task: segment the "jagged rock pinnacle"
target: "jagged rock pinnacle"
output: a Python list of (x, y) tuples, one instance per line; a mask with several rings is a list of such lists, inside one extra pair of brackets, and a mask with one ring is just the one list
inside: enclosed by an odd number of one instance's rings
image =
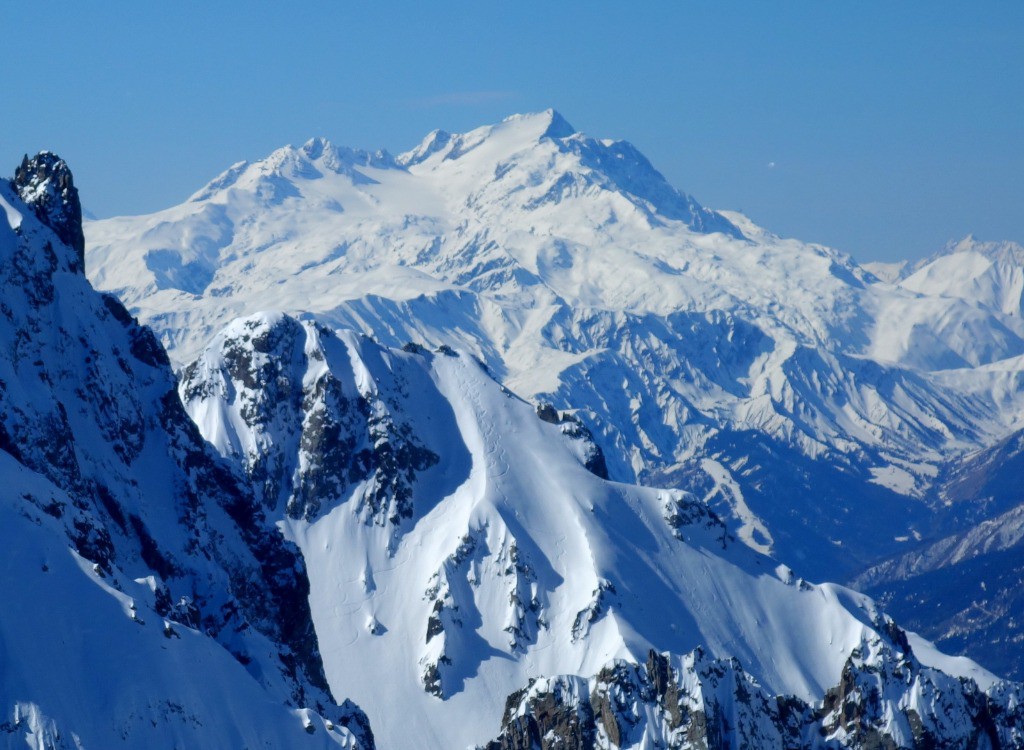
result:
[(37, 217), (54, 231), (60, 239), (76, 251), (77, 270), (83, 271), (85, 242), (82, 226), (82, 211), (77, 189), (74, 187), (72, 174), (65, 161), (55, 154), (43, 150), (31, 159), (26, 155), (14, 174), (13, 185), (27, 205), (32, 207)]

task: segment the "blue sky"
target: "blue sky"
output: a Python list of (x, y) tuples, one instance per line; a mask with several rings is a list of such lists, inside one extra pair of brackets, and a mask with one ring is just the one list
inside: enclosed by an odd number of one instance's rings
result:
[(4, 120), (0, 130), (0, 155), (13, 169), (23, 153), (49, 147), (69, 160), (87, 208), (101, 216), (152, 211), (181, 201), (228, 165), (319, 134), (349, 146), (405, 151), (432, 129), (464, 130), (521, 112), (555, 107), (581, 131), (634, 142), (672, 182), (710, 207), (740, 209), (776, 233), (831, 244), (862, 260), (918, 258), (965, 234), (1024, 242), (1024, 2), (633, 2), (437, 2), (5, 3), (0, 6), (0, 28), (4, 28)]

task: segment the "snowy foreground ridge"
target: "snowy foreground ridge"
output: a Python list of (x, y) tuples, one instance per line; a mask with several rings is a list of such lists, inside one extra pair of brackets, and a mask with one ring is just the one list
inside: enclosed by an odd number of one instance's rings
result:
[[(303, 554), (310, 580), (310, 605), (329, 684), (367, 711), (381, 746), (400, 747), (416, 736), (429, 747), (462, 747), (486, 740), (505, 711), (504, 742), (525, 747), (513, 717), (528, 717), (552, 694), (567, 717), (592, 708), (601, 693), (612, 695), (611, 714), (579, 715), (582, 747), (619, 732), (619, 747), (696, 739), (703, 730), (672, 713), (721, 710), (745, 691), (773, 706), (775, 694), (791, 696), (802, 717), (792, 725), (747, 705), (766, 748), (778, 746), (779, 737), (845, 736), (850, 730), (818, 703), (844, 679), (878, 681), (893, 706), (876, 716), (881, 731), (910, 742), (914, 731), (899, 715), (911, 707), (918, 714), (971, 711), (931, 701), (965, 700), (959, 680), (922, 667), (919, 658), (994, 688), (995, 679), (969, 662), (940, 656), (924, 643), (917, 652), (869, 599), (841, 587), (805, 583), (785, 567), (739, 543), (704, 504), (682, 491), (649, 489), (609, 482), (585, 468), (595, 448), (575, 418), (549, 408), (538, 411), (496, 384), (472, 357), (449, 350), (389, 350), (361, 336), (273, 313), (232, 322), (184, 372), (180, 390), (187, 409), (219, 451), (240, 461)], [(651, 698), (653, 674), (628, 667), (654, 658), (662, 679), (680, 683), (664, 705)], [(508, 695), (529, 685), (521, 706), (509, 715)], [(702, 707), (703, 691), (714, 693), (720, 709)], [(661, 651), (689, 656), (662, 662)], [(636, 706), (629, 690), (653, 704)]]
[[(843, 504), (873, 487), (876, 507), (893, 507), (888, 523), (932, 524), (948, 533), (990, 512), (990, 531), (965, 541), (973, 550), (995, 537), (1008, 550), (1009, 498), (976, 504), (966, 489), (1012, 465), (1012, 419), (986, 403), (1016, 404), (1011, 378), (982, 377), (983, 362), (947, 368), (896, 357), (884, 364), (849, 344), (828, 348), (830, 316), (859, 315), (863, 299), (914, 301), (928, 296), (880, 281), (837, 253), (771, 237), (739, 217), (713, 213), (670, 187), (632, 146), (588, 139), (549, 111), (458, 136), (436, 133), (403, 157), (345, 151), (319, 140), (231, 170), (184, 205), (160, 215), (90, 224), (83, 241), (77, 192), (65, 163), (43, 152), (0, 183), (0, 447), (4, 606), (0, 611), (0, 745), (14, 748), (534, 748), (1023, 747), (1024, 688), (901, 629), (870, 597), (840, 585), (810, 583), (818, 548), (839, 547), (820, 567), (865, 574), (867, 586), (928, 567), (915, 560), (862, 570), (908, 542), (871, 541), (868, 521), (846, 521)], [(962, 296), (943, 325), (991, 325), (1009, 315)], [(819, 494), (776, 495), (763, 473), (799, 473)], [(790, 287), (754, 304), (735, 265), (767, 295), (771, 276)], [(178, 374), (159, 339), (132, 316), (142, 314), (173, 347)], [(101, 287), (123, 273), (116, 295), (94, 291), (85, 269)], [(941, 482), (949, 502), (945, 515), (927, 493)], [(835, 521), (802, 547), (801, 537), (832, 513)], [(984, 349), (981, 334), (960, 346), (971, 357)], [(952, 559), (921, 544), (929, 562)], [(792, 518), (818, 507), (806, 527)], [(804, 271), (820, 285), (800, 290)], [(758, 402), (766, 421), (748, 422)], [(894, 489), (897, 464), (909, 479)]]

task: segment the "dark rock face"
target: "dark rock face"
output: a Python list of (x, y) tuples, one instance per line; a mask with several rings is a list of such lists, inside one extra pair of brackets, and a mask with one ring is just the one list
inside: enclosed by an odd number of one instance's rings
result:
[(77, 271), (84, 272), (84, 251), (85, 243), (82, 225), (82, 211), (78, 193), (74, 185), (71, 172), (64, 160), (49, 151), (42, 151), (31, 159), (25, 156), (21, 164), (16, 170), (12, 184), (24, 202), (31, 207), (39, 220), (52, 229), (60, 240), (75, 251), (78, 263)]
[[(411, 397), (396, 375), (394, 392), (360, 391), (330, 368), (339, 366), (351, 369), (344, 344), (327, 328), (306, 325), (286, 316), (271, 320), (256, 317), (240, 322), (238, 330), (220, 340), (216, 351), (186, 367), (181, 384), (182, 399), (189, 405), (218, 397), (240, 413), (255, 447), (236, 455), (266, 508), (282, 507), (291, 518), (315, 519), (359, 490), (354, 507), (371, 523), (396, 527), (413, 516), (413, 488), (417, 475), (433, 467), (440, 457), (425, 446), (402, 416), (403, 403)], [(420, 349), (411, 350), (417, 356), (430, 356)]]
[(581, 681), (577, 679), (556, 680), (535, 692), (536, 682), (529, 687), (510, 696), (506, 704), (502, 735), (499, 739), (487, 745), (487, 750), (548, 750), (553, 747), (568, 750), (588, 750), (595, 747), (596, 724), (593, 710), (589, 702), (581, 701), (578, 692)]
[[(908, 649), (898, 650), (867, 643), (864, 648), (854, 652), (845, 665), (838, 685), (828, 691), (816, 714), (823, 734), (830, 737), (841, 737), (849, 748), (982, 748), (1020, 747), (1021, 738), (1018, 732), (1020, 706), (1002, 703), (997, 694), (990, 696), (980, 691), (973, 681), (957, 680), (937, 671), (921, 667)], [(1004, 716), (1003, 726), (997, 726), (993, 715)]]
[(427, 652), (421, 660), (421, 682), (425, 691), (440, 698), (450, 697), (462, 689), (466, 675), (474, 673), (481, 662), (482, 640), (477, 631), (482, 620), (473, 590), (480, 582), (473, 572), (493, 563), (505, 593), (507, 608), (504, 631), (509, 649), (524, 653), (530, 645), (536, 643), (539, 633), (550, 627), (543, 614), (542, 600), (544, 593), (536, 589), (536, 572), (514, 538), (506, 538), (499, 547), (490, 550), (485, 532), (477, 531), (464, 535), (455, 549), (432, 576), (423, 597), (433, 605), (425, 627)]
[(663, 495), (663, 517), (668, 526), (672, 529), (674, 537), (681, 541), (686, 541), (686, 529), (691, 528), (698, 528), (715, 532), (723, 549), (736, 540), (728, 532), (727, 526), (717, 514), (702, 502), (695, 502), (683, 494), (677, 491), (666, 491)]
[[(80, 272), (81, 246), (80, 208), (66, 165), (50, 153), (24, 162), (13, 185), (0, 180), (0, 189), (23, 215), (22, 225), (0, 238), (0, 449), (39, 478), (38, 489), (21, 496), (26, 512), (42, 512), (61, 523), (69, 545), (112, 587), (123, 590), (141, 579), (152, 580), (152, 611), (164, 619), (168, 639), (190, 627), (212, 638), (244, 665), (281, 701), (317, 709), (338, 723), (364, 727), (366, 718), (353, 706), (336, 706), (324, 677), (308, 602), (309, 586), (300, 552), (284, 539), (243, 479), (205, 442), (180, 402), (167, 355), (150, 330), (138, 324), (115, 298), (95, 292)], [(368, 730), (361, 738), (362, 750), (374, 746)], [(33, 211), (49, 229), (30, 217)]]
[(617, 592), (613, 583), (607, 580), (600, 580), (597, 587), (591, 594), (591, 600), (586, 608), (576, 613), (572, 629), (572, 641), (576, 642), (589, 633), (591, 626), (600, 619), (607, 614), (611, 604), (614, 600)]
[(578, 442), (581, 462), (588, 471), (603, 479), (609, 479), (609, 475), (606, 461), (603, 451), (595, 441), (591, 432), (580, 418), (570, 412), (560, 412), (549, 403), (543, 402), (536, 405), (536, 410), (538, 418), (545, 422), (561, 426), (562, 433), (571, 439)]
[(735, 659), (713, 659), (699, 649), (679, 659), (651, 651), (644, 665), (615, 661), (589, 680), (567, 676), (532, 681), (527, 688), (509, 696), (499, 737), (486, 746), (488, 750), (535, 750), (650, 747), (703, 750), (801, 748), (855, 748), (859, 750), (985, 748), (1022, 748), (1021, 686), (1002, 682), (985, 693), (972, 681), (959, 680), (923, 666), (907, 651), (876, 637), (848, 659), (837, 687), (829, 690), (820, 704), (812, 705), (793, 697), (768, 695)]

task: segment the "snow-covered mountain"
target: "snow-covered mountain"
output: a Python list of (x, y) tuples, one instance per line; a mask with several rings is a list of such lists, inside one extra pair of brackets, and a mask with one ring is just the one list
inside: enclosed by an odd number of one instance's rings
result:
[[(1022, 686), (1002, 681), (968, 659), (949, 657), (901, 629), (867, 597), (835, 584), (813, 584), (736, 539), (701, 499), (679, 489), (654, 489), (610, 481), (601, 449), (581, 418), (547, 404), (531, 406), (495, 380), (471, 352), (447, 346), (388, 348), (362, 334), (274, 312), (232, 320), (174, 380), (164, 349), (114, 298), (94, 291), (82, 274), (82, 252), (73, 230), (78, 202), (66, 164), (45, 153), (25, 163), (13, 182), (0, 181), (0, 261), (5, 295), (0, 311), (0, 449), (6, 606), (0, 610), (0, 688), (8, 714), (0, 728), (4, 747), (375, 747), (426, 747), (573, 748), (736, 747), (1021, 747)], [(690, 222), (714, 221), (686, 202)]]
[(977, 303), (985, 308), (999, 311), (1009, 316), (1020, 317), (1024, 311), (1024, 247), (1014, 242), (980, 242), (971, 235), (951, 244), (938, 253), (914, 264), (904, 264), (887, 279), (906, 289), (926, 295), (961, 299)]
[[(367, 712), (381, 747), (405, 747), (413, 736), (426, 747), (466, 747), (495, 738), (496, 747), (683, 747), (720, 734), (730, 746), (769, 748), (801, 737), (809, 748), (822, 736), (856, 747), (870, 747), (869, 737), (907, 747), (929, 734), (951, 747), (979, 736), (989, 711), (1016, 712), (1015, 691), (965, 660), (942, 656), (918, 638), (911, 642), (868, 598), (838, 586), (812, 584), (737, 541), (701, 500), (686, 493), (613, 483), (601, 477), (592, 438), (575, 417), (545, 405), (537, 409), (505, 389), (469, 353), (413, 346), (388, 350), (365, 336), (274, 313), (234, 320), (184, 370), (180, 391), (189, 413), (219, 451), (243, 466), (269, 509), (302, 552), (310, 579), (310, 605), (328, 681), (334, 693), (349, 695)], [(978, 680), (985, 691), (928, 666)], [(784, 716), (775, 708), (776, 696), (787, 696)], [(749, 718), (735, 724), (732, 710)]]
[(284, 541), (234, 472), (207, 446), (181, 406), (166, 353), (150, 330), (139, 325), (114, 297), (94, 291), (83, 274), (83, 248), (77, 192), (65, 163), (46, 152), (22, 164), (13, 181), (0, 180), (0, 418), (0, 515), (3, 519), (0, 564), (5, 601), (0, 610), (0, 746), (45, 748), (288, 747), (302, 742), (314, 747), (373, 747), (361, 713), (352, 705), (337, 706), (327, 687), (309, 615), (308, 582), (298, 550)]
[(313, 317), (328, 327), (359, 330), (390, 346), (448, 344), (477, 355), (506, 386), (523, 397), (578, 412), (602, 449), (612, 478), (688, 489), (707, 499), (752, 548), (788, 559), (800, 571), (842, 578), (932, 532), (938, 517), (927, 491), (948, 458), (986, 447), (1021, 425), (1024, 320), (974, 299), (883, 283), (840, 252), (771, 235), (739, 214), (711, 212), (671, 186), (633, 146), (578, 134), (555, 111), (520, 116), (464, 134), (432, 133), (418, 147), (398, 157), (339, 148), (321, 139), (279, 150), (260, 162), (236, 164), (181, 205), (149, 216), (117, 218), (87, 223), (89, 275), (97, 287), (114, 292), (160, 336), (179, 365), (189, 360), (231, 319), (270, 308)]

